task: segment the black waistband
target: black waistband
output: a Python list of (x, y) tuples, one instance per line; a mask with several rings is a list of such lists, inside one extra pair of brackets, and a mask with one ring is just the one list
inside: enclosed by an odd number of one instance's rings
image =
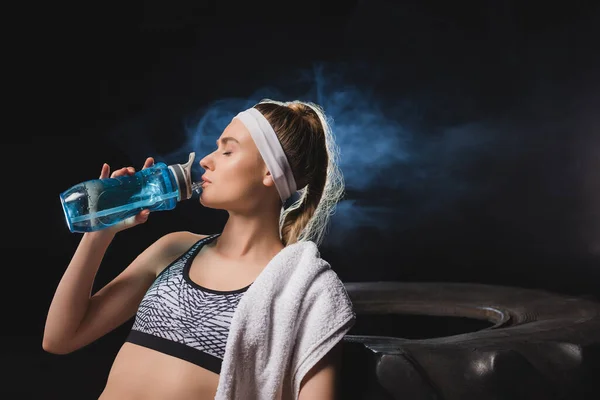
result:
[(152, 349), (190, 362), (220, 375), (222, 360), (217, 357), (181, 343), (173, 341), (132, 329), (127, 337), (126, 341)]

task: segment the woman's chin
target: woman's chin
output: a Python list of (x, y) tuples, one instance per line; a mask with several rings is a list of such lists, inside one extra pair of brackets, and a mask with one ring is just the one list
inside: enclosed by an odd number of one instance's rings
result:
[(203, 207), (215, 209), (221, 209), (221, 208), (218, 202), (211, 201), (208, 199), (202, 196), (199, 198), (199, 202)]

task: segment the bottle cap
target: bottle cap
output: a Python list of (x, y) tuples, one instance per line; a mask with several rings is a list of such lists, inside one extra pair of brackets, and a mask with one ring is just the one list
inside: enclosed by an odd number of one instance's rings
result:
[(177, 201), (185, 200), (189, 199), (192, 195), (192, 190), (191, 169), (195, 156), (195, 152), (190, 152), (188, 161), (184, 164), (177, 164), (169, 165), (168, 167), (172, 172), (177, 182), (179, 190)]

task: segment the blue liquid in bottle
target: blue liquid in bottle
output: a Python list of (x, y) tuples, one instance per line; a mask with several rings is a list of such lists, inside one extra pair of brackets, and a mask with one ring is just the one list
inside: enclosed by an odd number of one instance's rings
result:
[(132, 175), (110, 178), (89, 180), (78, 184), (60, 194), (60, 199), (70, 232), (90, 232), (100, 230), (114, 225), (128, 218), (137, 215), (141, 210), (160, 211), (174, 209), (179, 201), (190, 198), (193, 190), (199, 191), (199, 184), (191, 184), (190, 169), (195, 154), (191, 152), (189, 161), (184, 165), (177, 164), (169, 166), (163, 163), (157, 163), (151, 167), (139, 171)]

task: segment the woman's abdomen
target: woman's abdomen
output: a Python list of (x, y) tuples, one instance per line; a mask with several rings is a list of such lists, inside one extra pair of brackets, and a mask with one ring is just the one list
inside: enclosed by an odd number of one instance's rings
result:
[(141, 346), (125, 341), (116, 357), (109, 374), (106, 386), (99, 400), (121, 400), (125, 398), (129, 400), (163, 400), (214, 399), (218, 385), (219, 375), (187, 361)]

